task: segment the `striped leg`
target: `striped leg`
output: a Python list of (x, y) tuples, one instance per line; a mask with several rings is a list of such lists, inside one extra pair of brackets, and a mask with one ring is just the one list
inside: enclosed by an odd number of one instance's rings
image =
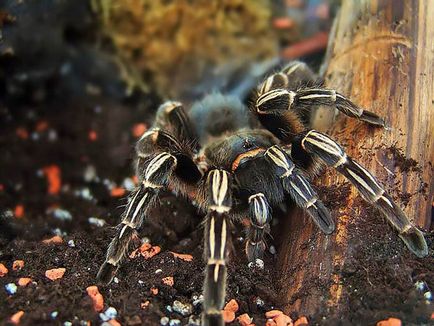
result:
[(266, 244), (264, 238), (265, 234), (269, 231), (269, 223), (271, 219), (271, 209), (265, 196), (263, 193), (258, 193), (249, 197), (249, 216), (251, 223), (248, 231), (246, 245), (246, 254), (249, 261), (253, 261), (257, 258), (262, 258), (266, 247)]
[(102, 282), (107, 284), (110, 283), (126, 252), (130, 241), (136, 234), (138, 229), (142, 223), (147, 210), (153, 203), (160, 189), (166, 185), (169, 177), (175, 168), (177, 163), (176, 158), (167, 152), (151, 155), (141, 162), (143, 168), (141, 181), (140, 185), (131, 195), (121, 222), (118, 226), (116, 234), (108, 248), (105, 261), (98, 272), (97, 278)]
[(289, 157), (279, 146), (276, 145), (271, 147), (266, 151), (265, 156), (270, 163), (276, 168), (278, 174), (281, 179), (283, 187), (299, 207), (305, 210), (312, 218), (316, 224), (324, 233), (329, 234), (333, 232), (335, 228), (335, 224), (328, 210), (320, 200), (307, 179), (303, 175), (300, 170), (296, 168), (294, 164)]
[(229, 214), (232, 205), (231, 180), (231, 176), (227, 171), (215, 169), (210, 171), (207, 178), (208, 196), (208, 213), (206, 219), (205, 253), (207, 261), (207, 265), (205, 271), (204, 294), (202, 325), (217, 326), (224, 325), (223, 319), (221, 311), (224, 304), (226, 288), (226, 273), (227, 245), (229, 232), (228, 223)]
[(346, 115), (366, 122), (370, 124), (384, 127), (385, 123), (383, 119), (371, 112), (361, 108), (334, 90), (326, 89), (321, 89), (307, 88), (294, 91), (283, 89), (275, 89), (265, 93), (258, 97), (256, 104), (256, 112), (259, 114), (276, 114), (278, 112), (287, 110), (301, 112), (305, 109), (309, 109), (313, 106), (323, 105), (328, 106), (334, 106), (340, 111)]
[(373, 175), (363, 167), (348, 157), (343, 148), (328, 136), (314, 130), (310, 130), (301, 140), (301, 146), (306, 152), (316, 156), (330, 166), (334, 167), (350, 181), (358, 190), (364, 199), (375, 207), (381, 210), (392, 225), (399, 233), (399, 235), (410, 250), (419, 257), (425, 257), (428, 253), (427, 244), (421, 231), (412, 224), (399, 206), (395, 204), (390, 196), (385, 191)]
[(259, 96), (271, 90), (279, 88), (282, 89), (296, 90), (302, 86), (307, 87), (305, 86), (314, 85), (317, 79), (317, 78), (313, 72), (305, 63), (298, 61), (292, 61), (287, 65), (278, 73), (274, 74), (270, 76), (262, 83), (258, 86), (257, 91)]
[(383, 119), (371, 112), (361, 108), (342, 95), (331, 89), (315, 89), (303, 89), (298, 91), (294, 99), (294, 105), (304, 107), (310, 107), (316, 105), (335, 106), (339, 111), (348, 116), (354, 118), (361, 120), (370, 124), (385, 127), (385, 123)]

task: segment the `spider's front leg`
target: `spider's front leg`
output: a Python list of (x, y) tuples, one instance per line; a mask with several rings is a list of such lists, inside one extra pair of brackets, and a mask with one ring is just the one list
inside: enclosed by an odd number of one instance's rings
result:
[(249, 207), (249, 216), (251, 224), (248, 229), (246, 244), (246, 253), (248, 260), (252, 262), (257, 258), (263, 258), (263, 254), (265, 250), (266, 246), (264, 238), (265, 234), (269, 232), (269, 223), (271, 219), (271, 208), (264, 194), (262, 193), (257, 193), (248, 197)]
[(265, 156), (271, 166), (275, 169), (276, 173), (280, 178), (284, 189), (299, 207), (303, 209), (310, 215), (317, 226), (326, 234), (331, 234), (335, 228), (335, 223), (329, 211), (324, 205), (304, 175), (294, 164), (286, 153), (278, 146), (276, 145), (271, 147), (265, 152)]
[(302, 151), (307, 155), (315, 156), (328, 165), (333, 167), (347, 178), (357, 189), (365, 200), (382, 211), (393, 227), (398, 231), (401, 238), (410, 250), (419, 257), (425, 257), (428, 253), (427, 244), (421, 231), (411, 223), (403, 211), (392, 199), (385, 191), (376, 178), (367, 170), (349, 157), (345, 152), (343, 148), (328, 136), (315, 130), (310, 130), (294, 140), (292, 148), (293, 155), (300, 155), (300, 153), (293, 153)]
[(106, 284), (110, 283), (127, 251), (130, 241), (136, 236), (138, 227), (140, 228), (147, 210), (152, 206), (158, 194), (159, 190), (167, 185), (169, 176), (172, 174), (177, 164), (176, 158), (172, 154), (165, 152), (152, 155), (143, 160), (139, 164), (142, 169), (140, 174), (141, 184), (131, 195), (121, 222), (117, 227), (116, 235), (111, 242), (108, 248), (105, 261), (98, 272), (97, 279)]
[(224, 170), (214, 169), (209, 172), (206, 183), (208, 196), (206, 223), (205, 246), (205, 256), (207, 263), (205, 271), (203, 314), (202, 321), (205, 326), (220, 326), (224, 325), (221, 309), (223, 309), (226, 290), (226, 278), (227, 270), (226, 266), (227, 254), (227, 246), (229, 233), (229, 215), (232, 205), (232, 178), (230, 173)]

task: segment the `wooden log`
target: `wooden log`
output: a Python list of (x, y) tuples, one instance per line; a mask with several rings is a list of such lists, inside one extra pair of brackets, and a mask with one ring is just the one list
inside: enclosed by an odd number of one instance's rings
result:
[[(337, 89), (355, 102), (385, 118), (391, 129), (387, 130), (370, 127), (340, 114), (331, 128), (326, 131), (346, 148), (348, 154), (372, 172), (381, 182), (413, 222), (425, 231), (430, 230), (434, 185), (433, 173), (434, 151), (434, 1), (383, 1), (377, 0), (355, 1), (344, 1), (335, 21), (334, 36), (329, 45), (327, 64), (324, 75), (327, 87)], [(321, 315), (339, 320), (350, 313), (349, 300), (358, 286), (370, 286), (369, 278), (376, 270), (360, 265), (369, 261), (366, 255), (373, 255), (383, 247), (389, 251), (379, 254), (388, 263), (394, 254), (400, 257), (397, 268), (406, 267), (415, 259), (378, 211), (370, 209), (368, 204), (361, 199), (354, 187), (349, 188), (345, 179), (329, 168), (316, 183), (322, 192), (325, 204), (330, 206), (337, 222), (337, 230), (330, 236), (324, 236), (302, 212), (295, 209), (284, 231), (287, 236), (282, 240), (279, 259), (282, 289), (281, 298), (287, 313), (294, 312), (304, 315)], [(366, 268), (367, 279), (356, 285), (342, 277), (350, 268)], [(363, 262), (356, 262), (361, 251), (364, 255)], [(388, 286), (378, 279), (378, 286)], [(423, 265), (426, 260), (414, 260)]]

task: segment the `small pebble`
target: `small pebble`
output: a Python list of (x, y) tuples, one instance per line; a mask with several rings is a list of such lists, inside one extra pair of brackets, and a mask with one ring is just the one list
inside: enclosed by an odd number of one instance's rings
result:
[(105, 311), (105, 315), (111, 319), (115, 319), (117, 315), (117, 311), (114, 307), (110, 307)]
[(256, 268), (264, 269), (264, 261), (258, 258), (257, 258), (254, 263), (252, 262), (251, 261), (248, 265), (249, 268), (257, 267)]
[(181, 325), (181, 321), (178, 319), (171, 319), (169, 323), (169, 326), (179, 326)]
[(27, 286), (30, 282), (31, 284), (32, 279), (30, 278), (19, 278), (18, 281), (18, 285), (21, 286)]
[(253, 320), (252, 319), (247, 313), (243, 313), (245, 314), (240, 315), (237, 319), (240, 325), (245, 326), (247, 326), (251, 324)]
[(429, 291), (428, 291), (424, 293), (424, 296), (426, 300), (431, 301), (432, 299), (432, 293)]
[(104, 306), (104, 299), (97, 286), (90, 286), (86, 288), (87, 293), (92, 300), (93, 302), (94, 310), (97, 312), (99, 312), (103, 310)]
[(257, 297), (256, 300), (256, 304), (259, 308), (260, 307), (264, 306), (265, 302), (259, 297)]
[(269, 252), (274, 255), (277, 253), (276, 249), (272, 244), (269, 249)]
[(0, 263), (0, 277), (4, 277), (8, 272), (8, 270), (5, 266), (4, 264)]
[(72, 239), (68, 241), (68, 246), (71, 247), (75, 247), (75, 244), (74, 239), (73, 241)]
[(165, 284), (171, 287), (174, 285), (174, 278), (170, 276), (164, 278), (163, 277), (162, 282)]
[(135, 188), (135, 184), (132, 178), (125, 178), (122, 183), (122, 187), (129, 191), (133, 191)]
[(157, 274), (162, 273), (162, 269), (157, 269), (155, 272), (155, 274)]
[(200, 326), (201, 324), (201, 318), (198, 316), (191, 315), (188, 320), (188, 326)]
[(15, 260), (13, 263), (12, 268), (15, 271), (23, 269), (25, 264), (23, 260)]
[(69, 321), (65, 321), (63, 325), (66, 326), (72, 326), (72, 323)]
[(204, 299), (203, 295), (202, 294), (198, 296), (196, 295), (195, 295), (192, 297), (193, 301), (193, 305), (196, 306), (203, 303)]
[(93, 165), (89, 165), (87, 166), (86, 166), (83, 177), (86, 182), (89, 182), (94, 181), (97, 176), (95, 167)]
[(418, 281), (415, 283), (415, 287), (420, 291), (426, 290), (425, 289), (425, 282), (423, 281)]
[(76, 196), (83, 199), (88, 200), (90, 201), (94, 199), (93, 194), (92, 196), (91, 192), (89, 188), (82, 188), (84, 189), (77, 190), (75, 193)]
[(89, 223), (95, 225), (99, 227), (103, 227), (106, 223), (106, 221), (102, 219), (94, 217), (89, 217), (88, 220)]
[(167, 311), (172, 312), (173, 312), (173, 310), (171, 306), (169, 305), (167, 305), (166, 308)]
[(105, 322), (110, 320), (110, 318), (104, 313), (100, 313), (99, 316), (101, 320)]
[(60, 220), (72, 220), (72, 216), (70, 212), (66, 210), (58, 208), (57, 208), (53, 210), (52, 213), (54, 217)]
[(168, 325), (169, 321), (169, 318), (167, 317), (162, 317), (160, 320), (160, 325), (164, 325), (162, 326)]
[(9, 283), (5, 285), (5, 288), (7, 292), (11, 295), (14, 295), (17, 291), (17, 285), (14, 283)]
[(236, 300), (235, 299), (231, 299), (224, 307), (223, 309), (226, 310), (234, 312), (234, 313), (238, 311), (239, 307), (239, 306)]
[(18, 325), (20, 322), (20, 320), (24, 314), (24, 311), (19, 311), (17, 312), (11, 316), (10, 320), (12, 323), (13, 324)]
[(58, 315), (58, 311), (53, 311), (50, 315), (52, 319), (55, 319)]
[(116, 277), (114, 277), (113, 282), (117, 284), (119, 283), (119, 279)]
[(177, 300), (175, 300), (172, 305), (172, 307), (174, 311), (179, 313), (184, 316), (188, 316), (192, 314), (193, 309), (191, 304), (187, 303), (183, 303)]
[(66, 269), (64, 268), (58, 268), (54, 269), (51, 269), (46, 271), (45, 274), (46, 277), (53, 281), (59, 279), (61, 279), (64, 275), (66, 271)]

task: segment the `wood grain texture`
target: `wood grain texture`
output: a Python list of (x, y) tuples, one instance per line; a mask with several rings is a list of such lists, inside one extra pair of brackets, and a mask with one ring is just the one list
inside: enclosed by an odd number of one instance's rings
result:
[[(338, 115), (334, 124), (326, 131), (347, 149), (347, 153), (372, 172), (380, 181), (413, 222), (425, 231), (430, 230), (434, 187), (433, 171), (434, 147), (434, 1), (349, 1), (344, 1), (335, 22), (334, 39), (330, 41), (329, 55), (324, 77), (327, 87), (336, 89), (363, 107), (385, 118), (391, 129), (387, 130), (372, 128), (358, 121)], [(340, 271), (346, 262), (360, 246), (367, 246), (376, 241), (393, 241), (400, 248), (405, 246), (377, 211), (366, 209), (367, 204), (361, 200), (355, 189), (351, 187), (349, 191), (336, 192), (335, 196), (342, 201), (338, 204), (325, 197), (324, 202), (332, 205), (332, 214), (337, 218), (337, 230), (331, 236), (325, 237), (302, 212), (296, 210), (285, 228), (287, 236), (281, 246), (280, 261), (282, 280), (282, 300), (286, 305), (286, 312), (294, 311), (308, 315), (320, 311), (331, 312), (335, 315), (347, 309), (342, 299), (344, 294), (350, 291), (341, 281)], [(346, 185), (345, 179), (329, 168), (316, 184), (321, 186)], [(414, 159), (418, 164), (406, 172), (405, 164), (416, 162), (407, 160)], [(321, 109), (320, 114), (331, 115), (329, 109)], [(377, 235), (384, 233), (383, 237)]]

